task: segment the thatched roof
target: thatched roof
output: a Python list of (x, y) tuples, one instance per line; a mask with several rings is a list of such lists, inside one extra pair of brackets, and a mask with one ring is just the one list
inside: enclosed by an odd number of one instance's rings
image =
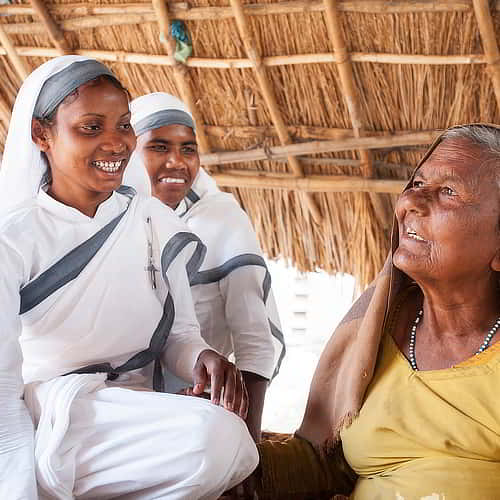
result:
[[(4, 142), (9, 112), (24, 74), (59, 52), (80, 52), (105, 60), (134, 95), (160, 90), (172, 92), (189, 101), (196, 118), (203, 161), (220, 182), (236, 194), (253, 221), (267, 255), (287, 257), (302, 270), (323, 269), (353, 273), (363, 285), (373, 278), (387, 253), (392, 204), (408, 173), (438, 130), (459, 123), (480, 121), (499, 122), (500, 86), (500, 57), (495, 34), (499, 32), (500, 3), (485, 0), (355, 1), (312, 0), (243, 2), (239, 0), (202, 0), (130, 3), (119, 0), (71, 3), (64, 0), (20, 2), (0, 6), (0, 144)], [(184, 19), (193, 41), (193, 54), (185, 66), (174, 62), (170, 37), (159, 38), (172, 19)]]

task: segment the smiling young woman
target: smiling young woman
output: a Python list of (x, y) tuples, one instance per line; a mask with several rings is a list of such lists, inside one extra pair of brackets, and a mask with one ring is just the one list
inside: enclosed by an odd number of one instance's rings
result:
[(54, 198), (68, 206), (72, 206), (91, 217), (95, 214), (98, 205), (109, 197), (113, 191), (120, 187), (125, 169), (136, 144), (136, 139), (130, 123), (130, 115), (127, 92), (108, 76), (102, 76), (82, 85), (66, 98), (58, 107), (52, 118), (33, 120), (32, 135), (35, 143), (45, 154), (50, 165), (51, 181), (47, 192)]
[[(62, 56), (40, 66), (25, 81), (16, 99), (0, 174), (0, 342), (0, 499), (37, 498), (37, 486), (44, 497), (55, 498), (201, 498), (215, 498), (249, 474), (258, 461), (256, 449), (243, 421), (249, 401), (240, 372), (201, 338), (190, 291), (188, 272), (196, 272), (204, 255), (204, 246), (170, 210), (154, 198), (138, 196), (134, 190), (120, 185), (136, 141), (130, 126), (128, 95), (108, 68), (94, 60), (76, 56)], [(164, 367), (194, 385), (194, 393), (201, 393), (210, 381), (212, 401), (162, 394)]]

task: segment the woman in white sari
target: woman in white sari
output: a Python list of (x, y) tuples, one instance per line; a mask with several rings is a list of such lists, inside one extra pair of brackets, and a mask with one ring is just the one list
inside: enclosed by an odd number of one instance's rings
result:
[[(135, 146), (126, 92), (108, 69), (96, 61), (76, 56), (65, 56), (48, 62), (33, 72), (23, 84), (15, 104), (0, 174), (0, 286), (2, 350), (0, 356), (0, 499), (36, 499), (35, 471), (40, 495), (50, 498), (164, 498), (181, 499), (216, 498), (251, 472), (257, 463), (257, 452), (241, 418), (217, 406), (218, 402), (243, 417), (247, 410), (247, 398), (240, 372), (201, 339), (189, 291), (189, 276), (196, 272), (203, 258), (203, 246), (170, 211), (155, 199), (138, 197), (131, 189), (120, 188), (123, 172)], [(163, 366), (195, 384), (195, 392), (201, 393), (210, 381), (213, 401), (162, 394)], [(34, 443), (31, 418), (36, 428)]]

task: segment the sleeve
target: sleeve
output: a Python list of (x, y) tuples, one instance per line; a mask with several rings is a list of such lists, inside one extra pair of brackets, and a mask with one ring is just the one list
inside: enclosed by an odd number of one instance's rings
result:
[(207, 349), (213, 350), (201, 337), (199, 324), (197, 320), (187, 273), (186, 265), (193, 253), (193, 247), (196, 247), (197, 243), (190, 243), (170, 263), (166, 272), (162, 271), (167, 282), (168, 291), (173, 300), (174, 312), (174, 319), (167, 342), (164, 357), (164, 361), (169, 371), (188, 382), (192, 382), (193, 378), (192, 370), (201, 352)]
[(21, 324), (19, 314), (20, 299), (19, 291), (23, 267), (22, 259), (15, 251), (0, 241), (0, 302), (1, 306), (0, 339), (2, 347), (0, 351), (0, 498), (12, 500), (33, 500), (37, 498), (34, 464), (34, 432), (31, 418), (23, 401), (22, 356), (19, 340), (21, 332)]
[(243, 371), (249, 371), (271, 380), (275, 362), (275, 349), (268, 318), (268, 312), (263, 299), (263, 282), (265, 269), (257, 266), (243, 266), (234, 270), (220, 281), (220, 290), (224, 300), (226, 320), (231, 332), (236, 366)]

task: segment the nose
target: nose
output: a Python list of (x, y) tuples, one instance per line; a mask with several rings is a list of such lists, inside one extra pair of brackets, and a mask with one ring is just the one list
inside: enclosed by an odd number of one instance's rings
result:
[(114, 133), (108, 135), (106, 139), (101, 145), (101, 149), (103, 152), (112, 154), (116, 155), (124, 153), (127, 149), (127, 145), (119, 133)]
[(402, 221), (407, 212), (412, 212), (418, 215), (423, 216), (428, 212), (429, 200), (430, 194), (423, 188), (411, 188), (404, 191), (400, 196), (397, 201), (395, 210), (398, 221)]
[(172, 147), (168, 152), (167, 156), (165, 160), (165, 164), (166, 168), (171, 168), (180, 169), (187, 168), (180, 150), (174, 147)]

